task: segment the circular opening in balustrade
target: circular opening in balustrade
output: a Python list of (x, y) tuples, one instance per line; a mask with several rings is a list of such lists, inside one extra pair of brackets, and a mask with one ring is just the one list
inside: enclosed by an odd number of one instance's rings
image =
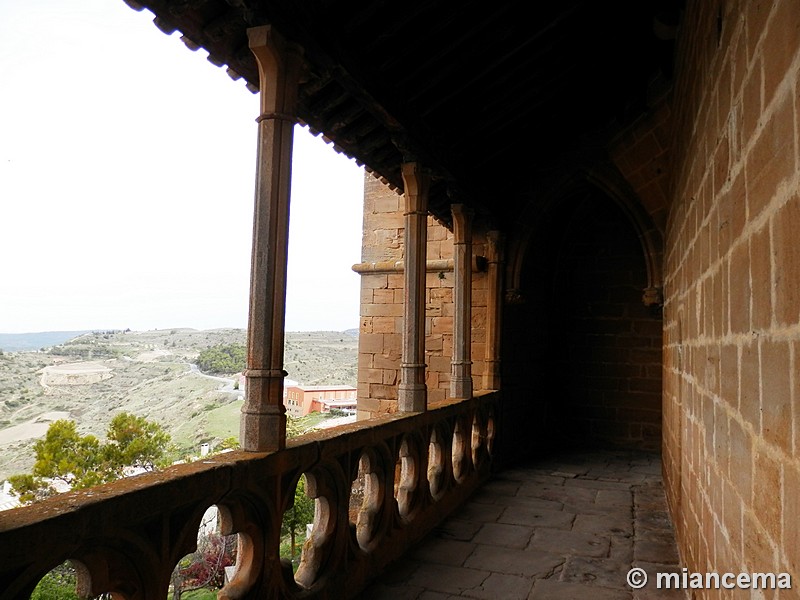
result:
[[(92, 584), (88, 569), (78, 560), (68, 560), (48, 571), (39, 581), (30, 597), (35, 600), (55, 598), (68, 600), (76, 600), (89, 596), (92, 592)], [(117, 598), (124, 598), (120, 594)]]
[[(289, 496), (289, 506), (284, 511), (281, 523), (279, 554), (283, 565), (291, 565), (292, 574), (295, 575), (300, 567), (304, 554), (305, 545), (313, 536), (318, 500), (313, 498), (307, 493), (308, 477), (305, 474), (301, 475)], [(313, 570), (316, 575), (317, 565), (311, 565), (307, 557), (305, 570)], [(318, 502), (324, 506), (320, 513), (326, 513), (327, 501), (323, 496)]]
[(364, 501), (366, 482), (366, 476), (361, 458), (359, 457), (357, 473), (351, 484), (348, 507), (348, 516), (351, 527), (355, 528), (358, 520), (358, 516)]
[[(175, 566), (170, 579), (169, 590), (169, 597), (181, 597), (185, 592), (192, 591), (196, 594), (206, 593), (216, 595), (233, 577), (237, 567), (238, 541), (238, 534), (225, 535), (223, 524), (223, 509), (212, 504), (203, 514), (196, 535), (196, 549), (182, 557)], [(186, 544), (190, 543), (187, 539)]]

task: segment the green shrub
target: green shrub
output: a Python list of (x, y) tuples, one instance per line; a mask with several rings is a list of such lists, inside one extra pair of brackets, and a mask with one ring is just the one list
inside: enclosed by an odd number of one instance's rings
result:
[(231, 374), (241, 372), (245, 369), (246, 363), (246, 347), (242, 344), (229, 344), (209, 347), (201, 351), (197, 359), (197, 364), (199, 369), (204, 372), (214, 374)]
[(80, 600), (76, 592), (76, 573), (68, 561), (52, 570), (43, 577), (31, 595), (31, 600)]

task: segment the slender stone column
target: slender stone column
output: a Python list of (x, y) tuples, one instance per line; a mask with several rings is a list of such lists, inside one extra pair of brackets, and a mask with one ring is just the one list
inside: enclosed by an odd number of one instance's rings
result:
[(240, 423), (240, 445), (247, 451), (271, 451), (286, 447), (286, 419), (283, 401), (283, 358), (291, 164), (298, 82), (301, 70), (302, 51), (297, 45), (286, 42), (270, 25), (248, 29), (249, 44), (259, 66), (261, 114), (258, 118), (258, 147), (249, 315), (246, 396)]
[(403, 163), (402, 168), (404, 184), (405, 215), (404, 270), (404, 317), (402, 335), (401, 379), (398, 390), (398, 409), (402, 412), (418, 412), (425, 411), (427, 406), (427, 389), (425, 380), (425, 307), (427, 231), (427, 207), (430, 178), (417, 163)]
[(487, 236), (487, 306), (485, 370), (484, 377), (484, 390), (500, 390), (500, 347), (499, 342), (502, 312), (502, 288), (503, 248), (504, 240), (499, 231), (488, 231)]
[(454, 247), (454, 304), (453, 345), (451, 369), (450, 395), (454, 398), (468, 398), (472, 396), (473, 388), (471, 369), (471, 353), (472, 277), (472, 223), (473, 211), (462, 204), (452, 204), (451, 211), (453, 219)]

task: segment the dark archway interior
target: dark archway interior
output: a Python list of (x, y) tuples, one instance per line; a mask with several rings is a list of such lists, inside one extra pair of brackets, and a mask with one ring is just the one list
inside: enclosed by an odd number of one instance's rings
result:
[(527, 248), (520, 285), (523, 301), (505, 305), (503, 353), (504, 401), (504, 426), (514, 441), (514, 454), (526, 455), (545, 450), (609, 447), (655, 450), (661, 445), (661, 317), (643, 305), (642, 292), (648, 281), (642, 246), (633, 225), (616, 203), (594, 187), (582, 186), (580, 190), (557, 202), (541, 214)]

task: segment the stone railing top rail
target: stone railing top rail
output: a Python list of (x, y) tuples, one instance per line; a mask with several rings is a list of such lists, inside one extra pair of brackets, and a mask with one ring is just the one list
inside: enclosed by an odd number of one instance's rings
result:
[[(36, 504), (0, 513), (0, 598), (26, 598), (43, 574), (68, 559), (74, 563), (79, 576), (79, 591), (89, 596), (111, 591), (128, 600), (165, 597), (176, 562), (195, 549), (200, 518), (210, 505), (220, 507), (223, 533), (239, 533), (239, 555), (236, 575), (219, 597), (292, 597), (299, 593), (324, 596), (330, 586), (354, 596), (381, 567), (397, 557), (461, 503), (487, 477), (494, 435), (496, 393), (484, 393), (467, 400), (449, 400), (431, 405), (426, 412), (387, 415), (289, 439), (285, 450), (270, 453), (228, 452), (89, 489), (65, 493)], [(277, 555), (283, 511), (291, 505), (298, 479), (305, 473), (307, 494), (317, 501), (315, 521), (295, 577)], [(353, 510), (352, 488), (357, 481), (363, 481), (364, 497)]]

